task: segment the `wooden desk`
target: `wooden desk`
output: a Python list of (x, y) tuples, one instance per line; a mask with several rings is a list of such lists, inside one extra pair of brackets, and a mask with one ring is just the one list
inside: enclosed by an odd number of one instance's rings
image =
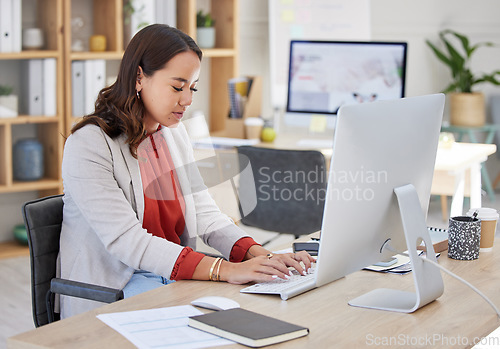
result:
[(452, 196), (452, 201), (450, 213), (451, 216), (458, 216), (463, 214), (463, 206), (464, 196), (470, 196), (470, 208), (481, 207), (481, 163), (487, 160), (488, 156), (496, 152), (496, 145), (490, 144), (455, 143), (449, 148), (440, 147), (437, 153), (432, 186), (431, 190), (431, 194), (445, 196)]
[[(238, 293), (242, 286), (204, 281), (182, 281), (130, 298), (9, 338), (7, 342), (9, 348), (134, 348), (130, 342), (96, 318), (96, 314), (123, 311), (127, 311), (188, 304), (194, 299), (202, 296), (213, 295), (225, 296), (235, 300), (244, 308), (308, 327), (311, 333), (306, 337), (276, 345), (285, 348), (324, 348), (328, 347), (349, 348), (373, 347), (385, 343), (393, 343), (392, 347), (468, 348), (499, 326), (500, 322), (492, 308), (479, 296), (466, 286), (442, 272), (445, 288), (444, 294), (437, 300), (411, 314), (396, 313), (351, 307), (347, 304), (348, 300), (375, 288), (385, 287), (409, 290), (413, 289), (413, 276), (409, 274), (403, 276), (360, 271), (339, 280), (286, 301), (281, 301), (278, 296), (253, 295)], [(477, 261), (458, 261), (447, 258), (446, 253), (440, 257), (439, 262), (477, 287), (496, 304), (500, 306), (500, 239), (496, 239), (493, 251), (481, 253)], [(236, 344), (226, 348), (242, 347)]]

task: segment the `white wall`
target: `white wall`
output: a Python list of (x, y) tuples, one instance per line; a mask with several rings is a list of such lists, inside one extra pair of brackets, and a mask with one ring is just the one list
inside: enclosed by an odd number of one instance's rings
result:
[[(440, 30), (447, 28), (453, 29), (468, 35), (472, 42), (487, 41), (498, 42), (499, 48), (484, 48), (477, 51), (473, 61), (473, 71), (491, 72), (500, 69), (500, 22), (497, 17), (500, 12), (500, 0), (424, 0), (419, 1), (409, 0), (371, 0), (372, 40), (403, 41), (409, 42), (406, 90), (407, 96), (412, 96), (438, 92), (449, 83), (449, 73), (446, 67), (439, 62), (425, 43), (426, 38), (437, 42), (437, 35)], [(270, 89), (268, 55), (268, 0), (240, 0), (241, 49), (240, 68), (242, 74), (259, 74), (263, 76), (265, 85), (263, 115), (269, 115), (271, 111), (269, 93)], [(485, 84), (479, 87), (488, 95), (500, 93), (500, 87)]]
[[(445, 28), (451, 28), (468, 35), (473, 42), (482, 41), (492, 41), (500, 44), (500, 22), (498, 18), (500, 11), (500, 1), (496, 0), (371, 0), (372, 40), (400, 40), (409, 42), (409, 50), (406, 91), (408, 96), (439, 92), (447, 84), (449, 77), (446, 67), (439, 63), (425, 43), (425, 39), (436, 40), (438, 31)], [(240, 66), (240, 75), (261, 75), (263, 79), (263, 117), (271, 117), (272, 113), (269, 76), (268, 1), (281, 1), (279, 0), (240, 0), (240, 41), (241, 45)], [(22, 222), (20, 211), (21, 203), (34, 196), (34, 193), (0, 194), (0, 241), (11, 239), (13, 225)], [(477, 52), (473, 65), (473, 70), (488, 72), (500, 69), (500, 46), (496, 48), (485, 48)], [(487, 163), (491, 178), (495, 178), (500, 169), (500, 162), (493, 155)], [(204, 109), (208, 99), (202, 97), (203, 89), (200, 89), (198, 100), (191, 110)], [(487, 95), (500, 94), (500, 88), (484, 84), (481, 88)]]
[(269, 119), (272, 115), (272, 110), (270, 96), (269, 45), (268, 30), (269, 26), (268, 9), (268, 0), (240, 0), (240, 59), (239, 66), (241, 75), (259, 75), (263, 77), (263, 105), (262, 116)]
[[(490, 48), (482, 48), (475, 53), (472, 65), (472, 71), (490, 73), (500, 68), (500, 0), (419, 0), (371, 0), (371, 16), (372, 40), (405, 41), (409, 43), (407, 68), (406, 95), (411, 96), (440, 92), (449, 82), (450, 76), (446, 66), (440, 63), (425, 43), (426, 39), (437, 42), (438, 32), (443, 29), (449, 28), (468, 35), (472, 43), (487, 41), (498, 43), (498, 47)], [(268, 48), (268, 0), (240, 0), (241, 42), (240, 68), (242, 74), (260, 74), (264, 77), (263, 117), (271, 116), (272, 110), (269, 94), (271, 87), (269, 79)], [(486, 164), (492, 181), (500, 171), (500, 160), (495, 156), (491, 156)], [(477, 87), (488, 96), (500, 94), (500, 87), (489, 84), (484, 84)], [(445, 114), (445, 121), (449, 120), (447, 108)], [(489, 114), (487, 120), (492, 121)]]
[[(488, 48), (483, 47), (474, 53), (472, 64), (472, 72), (480, 72), (489, 73), (500, 70), (500, 22), (498, 18), (500, 11), (500, 1), (494, 0), (422, 0), (418, 1), (406, 0), (372, 0), (372, 39), (377, 40), (403, 40), (409, 43), (409, 53), (407, 69), (407, 95), (412, 96), (438, 92), (448, 85), (451, 77), (447, 67), (440, 63), (425, 43), (425, 38), (437, 43), (437, 33), (443, 29), (452, 29), (467, 35), (472, 43), (487, 41), (497, 43), (498, 47)], [(493, 182), (500, 170), (500, 150), (496, 155), (490, 156), (486, 164), (490, 178)], [(482, 84), (477, 86), (476, 91), (481, 91), (485, 93), (487, 98), (492, 95), (500, 95), (500, 87), (489, 84)], [(445, 120), (449, 121), (448, 108), (445, 108)], [(490, 114), (487, 122), (491, 122)]]

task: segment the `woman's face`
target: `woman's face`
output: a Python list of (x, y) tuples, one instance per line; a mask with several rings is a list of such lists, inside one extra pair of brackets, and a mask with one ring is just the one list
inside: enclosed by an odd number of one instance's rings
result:
[(141, 66), (139, 68), (136, 85), (136, 88), (145, 107), (145, 113), (143, 121), (148, 133), (152, 133), (156, 131), (159, 124), (167, 127), (176, 126), (182, 118), (187, 108), (191, 105), (193, 96), (199, 76), (201, 64), (197, 55), (192, 51), (187, 51), (178, 54), (168, 61), (164, 68), (155, 72), (152, 76), (144, 76)]

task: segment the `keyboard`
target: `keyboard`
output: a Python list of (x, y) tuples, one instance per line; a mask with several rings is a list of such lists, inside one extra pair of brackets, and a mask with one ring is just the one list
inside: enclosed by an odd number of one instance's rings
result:
[(312, 289), (315, 288), (315, 276), (314, 274), (315, 268), (312, 268), (310, 273), (306, 275), (301, 275), (293, 269), (291, 278), (287, 280), (282, 279), (278, 279), (268, 282), (259, 283), (252, 285), (240, 290), (241, 293), (266, 294), (279, 294), (282, 300), (286, 300), (292, 297)]

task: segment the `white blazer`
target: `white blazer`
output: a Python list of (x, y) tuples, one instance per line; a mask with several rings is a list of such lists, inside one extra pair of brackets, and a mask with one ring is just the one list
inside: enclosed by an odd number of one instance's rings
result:
[[(196, 249), (196, 235), (200, 236), (205, 243), (219, 251), (228, 258), (234, 243), (241, 238), (248, 235), (234, 224), (230, 218), (220, 212), (207, 190), (195, 164), (192, 147), (183, 123), (177, 127), (161, 129), (172, 157), (185, 201), (185, 230), (181, 238), (182, 246), (152, 235), (142, 228), (144, 209), (144, 196), (138, 160), (132, 156), (124, 134), (112, 140), (96, 125), (88, 125), (77, 131), (68, 138), (65, 145), (62, 167), (62, 174), (64, 189), (64, 209), (60, 243), (59, 266), (60, 277), (120, 289), (127, 284), (135, 270), (146, 270), (168, 278), (184, 245)], [(77, 314), (102, 305), (102, 303), (62, 296), (60, 300), (62, 318)]]

